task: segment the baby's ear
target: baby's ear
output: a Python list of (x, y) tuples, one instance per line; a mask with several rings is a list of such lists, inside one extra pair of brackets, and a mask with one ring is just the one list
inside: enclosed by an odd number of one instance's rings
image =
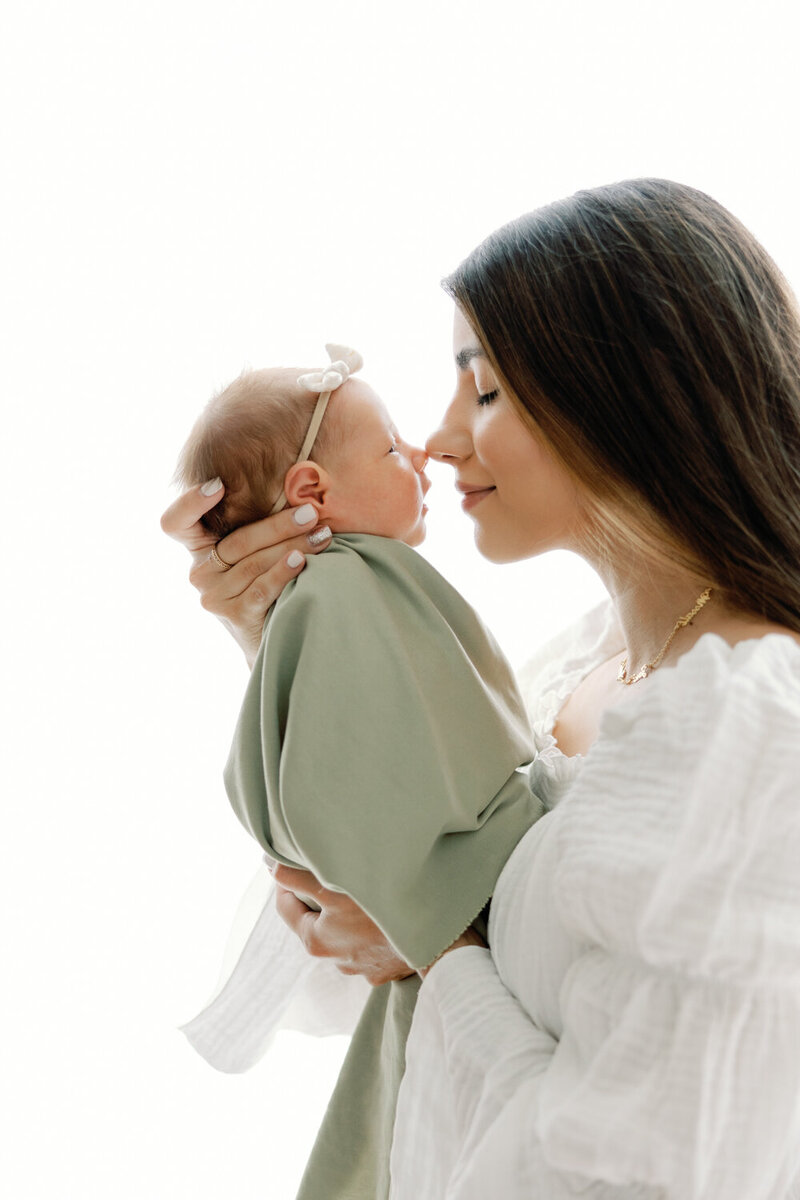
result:
[(285, 475), (284, 490), (289, 504), (294, 507), (310, 501), (314, 502), (319, 507), (323, 506), (329, 485), (329, 480), (327, 474), (321, 466), (309, 460), (293, 465)]

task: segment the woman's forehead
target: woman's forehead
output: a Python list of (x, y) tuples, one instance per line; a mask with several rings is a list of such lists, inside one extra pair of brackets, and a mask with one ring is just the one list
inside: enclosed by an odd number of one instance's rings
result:
[(456, 306), (454, 315), (453, 336), (453, 350), (456, 365), (459, 371), (467, 370), (475, 358), (486, 359), (486, 354), (477, 336), (461, 310)]

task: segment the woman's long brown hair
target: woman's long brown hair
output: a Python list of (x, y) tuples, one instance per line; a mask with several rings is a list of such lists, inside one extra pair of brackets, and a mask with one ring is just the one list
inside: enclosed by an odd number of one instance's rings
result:
[(585, 191), (524, 216), (497, 230), (471, 254), (443, 284), (474, 328), (510, 397), (591, 495), (599, 538), (623, 529), (633, 552), (666, 552), (721, 588), (732, 605), (800, 631), (800, 316), (793, 293), (775, 264), (749, 231), (721, 205), (700, 191), (664, 180), (643, 178)]

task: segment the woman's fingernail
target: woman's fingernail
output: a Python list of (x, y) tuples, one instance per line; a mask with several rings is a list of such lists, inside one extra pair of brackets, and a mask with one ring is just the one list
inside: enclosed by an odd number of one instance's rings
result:
[(201, 486), (200, 490), (203, 495), (207, 497), (212, 495), (219, 491), (222, 486), (222, 480), (218, 477), (215, 478), (208, 481)]
[(315, 508), (310, 504), (305, 504), (294, 511), (294, 520), (299, 525), (304, 525), (317, 520), (317, 514)]
[(305, 559), (302, 553), (294, 549), (289, 555), (287, 559), (287, 565), (293, 569), (299, 567), (304, 563)]
[(330, 539), (332, 535), (330, 527), (324, 526), (307, 536), (307, 540), (310, 546), (315, 547), (320, 546)]

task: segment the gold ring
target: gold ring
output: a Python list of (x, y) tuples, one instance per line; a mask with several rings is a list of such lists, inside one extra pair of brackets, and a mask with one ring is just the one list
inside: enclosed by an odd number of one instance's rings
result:
[(219, 553), (215, 544), (211, 549), (209, 557), (209, 561), (213, 562), (217, 565), (224, 571), (231, 569), (234, 564), (226, 562)]

